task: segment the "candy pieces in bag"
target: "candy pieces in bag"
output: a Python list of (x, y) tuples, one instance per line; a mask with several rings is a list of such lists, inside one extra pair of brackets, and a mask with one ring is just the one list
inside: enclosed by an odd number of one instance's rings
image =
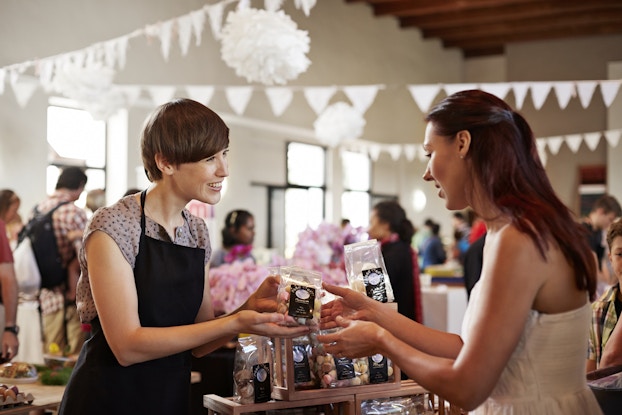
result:
[(316, 271), (303, 269), (298, 267), (281, 267), (280, 272), (280, 282), (277, 297), (277, 312), (287, 315), (294, 319), (295, 323), (290, 324), (310, 326), (316, 328), (319, 326), (321, 306), (321, 273)]
[(351, 289), (364, 293), (369, 297), (383, 303), (394, 302), (394, 294), (381, 251), (380, 244), (376, 239), (350, 244), (344, 246), (344, 255), (346, 271), (346, 275)]
[(266, 402), (271, 399), (272, 382), (273, 348), (273, 344), (270, 338), (256, 335), (252, 335), (245, 337), (239, 337), (235, 352), (233, 377), (234, 381), (234, 396), (237, 402), (244, 404)]

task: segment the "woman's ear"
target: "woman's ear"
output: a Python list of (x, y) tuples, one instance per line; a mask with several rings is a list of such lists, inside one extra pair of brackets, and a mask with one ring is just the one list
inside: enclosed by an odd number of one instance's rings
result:
[(162, 173), (164, 175), (170, 175), (173, 173), (174, 169), (173, 167), (163, 155), (159, 153), (158, 152), (155, 156), (155, 161), (158, 168)]
[(456, 137), (456, 141), (460, 158), (463, 159), (465, 158), (469, 150), (471, 142), (471, 136), (469, 130), (462, 130), (457, 133)]

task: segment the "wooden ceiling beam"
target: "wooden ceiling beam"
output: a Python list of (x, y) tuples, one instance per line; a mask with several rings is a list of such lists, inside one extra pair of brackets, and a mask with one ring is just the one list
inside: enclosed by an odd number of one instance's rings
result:
[(519, 7), (522, 5), (529, 5), (533, 7), (542, 1), (540, 0), (441, 0), (400, 0), (376, 2), (367, 0), (367, 2), (371, 5), (376, 16), (391, 15), (398, 17), (435, 15), (447, 13), (462, 12), (477, 10), (493, 10), (500, 7)]
[(525, 5), (513, 7), (500, 7), (494, 10), (474, 10), (463, 12), (455, 12), (436, 15), (399, 17), (400, 26), (405, 28), (414, 26), (423, 29), (427, 29), (462, 26), (475, 22), (482, 24), (525, 19), (547, 18), (554, 19), (561, 13), (568, 12), (583, 13), (587, 15), (593, 12), (622, 10), (622, 2), (618, 0), (604, 0), (597, 3), (593, 3), (582, 0), (567, 0), (566, 5), (562, 8), (553, 0), (544, 0), (536, 8), (531, 5)]
[[(584, 13), (568, 13), (558, 14), (555, 18), (543, 17), (531, 19), (522, 19), (509, 22), (501, 21), (483, 24), (475, 21), (463, 26), (448, 28), (422, 29), (423, 38), (440, 38), (446, 41), (475, 39), (483, 37), (497, 38), (512, 35), (517, 37), (534, 33), (562, 32), (584, 28), (597, 31), (601, 25), (614, 24), (622, 20), (622, 8), (617, 12), (605, 11), (593, 12), (588, 15)], [(619, 31), (622, 32), (622, 26)]]
[(487, 36), (475, 39), (466, 39), (444, 40), (443, 45), (448, 48), (455, 47), (466, 49), (473, 49), (494, 47), (511, 43), (558, 39), (563, 38), (598, 35), (605, 35), (618, 34), (622, 33), (622, 28), (617, 21), (616, 23), (601, 24), (597, 26), (588, 26), (558, 29), (550, 29), (537, 32), (536, 31), (519, 33), (519, 32), (508, 33), (494, 37)]

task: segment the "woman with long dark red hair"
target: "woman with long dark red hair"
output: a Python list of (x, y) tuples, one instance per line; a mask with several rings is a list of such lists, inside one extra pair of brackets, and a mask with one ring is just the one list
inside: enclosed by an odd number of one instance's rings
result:
[(434, 330), (409, 320), (356, 292), (333, 286), (325, 287), (342, 298), (323, 308), (324, 327), (339, 325), (343, 330), (320, 337), (328, 352), (338, 356), (360, 357), (382, 352), (418, 383), (456, 405), (477, 414), (598, 414), (602, 411), (586, 383), (585, 362), (590, 316), (590, 299), (595, 293), (596, 265), (580, 225), (569, 210), (556, 196), (538, 156), (533, 134), (525, 119), (496, 96), (477, 90), (457, 92), (443, 100), (428, 114), (424, 144), (429, 160), (423, 179), (434, 183), (449, 210), (461, 210), (470, 206), (485, 222), (487, 230), (481, 277), (473, 290), (463, 324), (462, 336)]

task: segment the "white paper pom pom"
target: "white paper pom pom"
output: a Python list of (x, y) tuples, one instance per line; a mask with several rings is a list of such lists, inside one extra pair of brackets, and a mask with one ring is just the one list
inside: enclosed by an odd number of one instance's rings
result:
[(258, 81), (266, 85), (284, 84), (289, 80), (295, 79), (309, 67), (311, 61), (305, 56), (309, 49), (310, 40), (306, 31), (298, 30), (296, 23), (282, 11), (275, 12), (250, 8), (246, 8), (230, 12), (227, 17), (226, 22), (221, 33), (221, 52), (222, 58), (227, 65), (235, 70), (237, 75), (246, 78), (248, 82)]
[(84, 67), (68, 64), (56, 70), (51, 86), (54, 91), (60, 93), (69, 98), (76, 100), (85, 110), (89, 111), (95, 120), (104, 120), (108, 118), (120, 108), (125, 105), (125, 98), (120, 90), (113, 85), (113, 80), (115, 73), (113, 69), (99, 65), (92, 65), (88, 67)]
[(315, 133), (317, 139), (322, 143), (331, 147), (334, 147), (344, 141), (358, 139), (362, 134), (366, 121), (360, 113), (350, 105), (344, 102), (338, 102), (327, 107), (319, 116), (314, 123)]

